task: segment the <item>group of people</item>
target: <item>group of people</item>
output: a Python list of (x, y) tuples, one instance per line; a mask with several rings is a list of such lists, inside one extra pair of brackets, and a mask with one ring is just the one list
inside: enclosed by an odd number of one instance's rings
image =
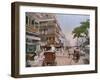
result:
[[(28, 59), (27, 62), (26, 62), (29, 67), (34, 66), (34, 67), (37, 66), (42, 66), (42, 64), (44, 60), (45, 57), (44, 54), (45, 51), (44, 50), (38, 54), (37, 53), (36, 51), (33, 55), (33, 58), (35, 59), (31, 60)], [(52, 45), (50, 45), (50, 49), (46, 51), (55, 52), (55, 47)]]
[(78, 62), (80, 58), (80, 50), (77, 46), (76, 48), (69, 48), (68, 51), (68, 58), (70, 58), (72, 54), (72, 58), (75, 62)]
[[(34, 66), (42, 66), (43, 62), (45, 58), (44, 52), (46, 51), (44, 51), (40, 52), (42, 53), (37, 54), (35, 53), (33, 57), (34, 57), (34, 60), (27, 60), (27, 65)], [(67, 51), (68, 49), (68, 53), (69, 57), (68, 55), (69, 59), (71, 57), (73, 61), (77, 62), (76, 63), (79, 61), (80, 57), (80, 50), (77, 46), (76, 48), (68, 48)], [(47, 53), (49, 51), (50, 52), (54, 52), (55, 53), (56, 52), (56, 48), (52, 45), (50, 46), (51, 48), (47, 50)], [(72, 58), (71, 56), (72, 54)]]

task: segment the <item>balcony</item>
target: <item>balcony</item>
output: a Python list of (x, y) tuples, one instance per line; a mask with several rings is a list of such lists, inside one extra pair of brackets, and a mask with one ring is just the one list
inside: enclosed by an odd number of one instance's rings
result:
[(36, 34), (39, 30), (36, 28), (32, 26), (33, 27), (29, 26), (31, 27), (26, 27), (26, 32), (31, 32), (35, 33), (36, 31)]
[(55, 26), (57, 25), (53, 22), (47, 22), (43, 23), (44, 22), (40, 23), (40, 26)]

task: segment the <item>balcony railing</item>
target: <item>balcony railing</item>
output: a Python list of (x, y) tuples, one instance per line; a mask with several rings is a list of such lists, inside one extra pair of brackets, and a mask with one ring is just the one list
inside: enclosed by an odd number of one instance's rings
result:
[(34, 32), (34, 33), (39, 31), (39, 29), (32, 26), (28, 27), (30, 26), (26, 27), (26, 32)]
[(52, 22), (49, 22), (45, 23), (41, 23), (40, 26), (55, 26), (56, 24)]

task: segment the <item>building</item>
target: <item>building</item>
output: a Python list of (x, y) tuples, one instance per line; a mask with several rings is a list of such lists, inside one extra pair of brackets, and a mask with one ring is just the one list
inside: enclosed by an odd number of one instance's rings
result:
[[(35, 44), (36, 45), (38, 44), (42, 47), (46, 47), (52, 45), (54, 45), (56, 47), (62, 47), (64, 43), (63, 42), (61, 38), (64, 34), (62, 34), (62, 31), (56, 19), (54, 14), (44, 13), (37, 13), (27, 12), (26, 15), (26, 43), (29, 44), (30, 44), (29, 42), (30, 40), (31, 44)], [(33, 49), (33, 47), (31, 48), (31, 45), (29, 48), (29, 45), (27, 45), (28, 47), (26, 48), (31, 49)]]
[(27, 12), (26, 14), (26, 53), (31, 54), (35, 53), (37, 50), (38, 49), (39, 49), (40, 44), (40, 40), (41, 40), (39, 36), (39, 31), (38, 33), (39, 29), (38, 30), (37, 26), (33, 25), (32, 22), (33, 19), (30, 14), (29, 16)]

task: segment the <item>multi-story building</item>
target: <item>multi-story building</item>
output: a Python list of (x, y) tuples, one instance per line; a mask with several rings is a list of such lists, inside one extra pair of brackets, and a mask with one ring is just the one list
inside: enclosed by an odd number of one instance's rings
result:
[[(61, 33), (62, 31), (60, 27), (57, 22), (56, 18), (55, 18), (54, 14), (44, 13), (35, 13), (30, 12), (26, 13), (26, 33), (28, 30), (28, 33), (34, 34), (35, 32), (35, 35), (38, 35), (40, 36), (37, 36), (37, 39), (36, 36), (35, 37), (34, 39), (36, 39), (35, 41), (39, 42), (41, 46), (47, 46), (54, 45), (55, 47), (59, 47), (64, 45), (60, 42), (62, 42), (60, 38), (61, 35), (62, 37)], [(27, 34), (26, 34), (26, 35), (30, 36)], [(30, 35), (32, 36), (34, 35)], [(34, 44), (34, 41), (33, 42)]]
[(33, 18), (31, 17), (32, 16), (27, 13), (26, 14), (26, 53), (34, 53), (38, 50), (36, 49), (39, 49), (40, 44), (40, 40), (41, 40), (39, 36), (39, 31), (38, 33), (39, 29), (36, 27), (38, 26), (33, 25), (32, 22)]

